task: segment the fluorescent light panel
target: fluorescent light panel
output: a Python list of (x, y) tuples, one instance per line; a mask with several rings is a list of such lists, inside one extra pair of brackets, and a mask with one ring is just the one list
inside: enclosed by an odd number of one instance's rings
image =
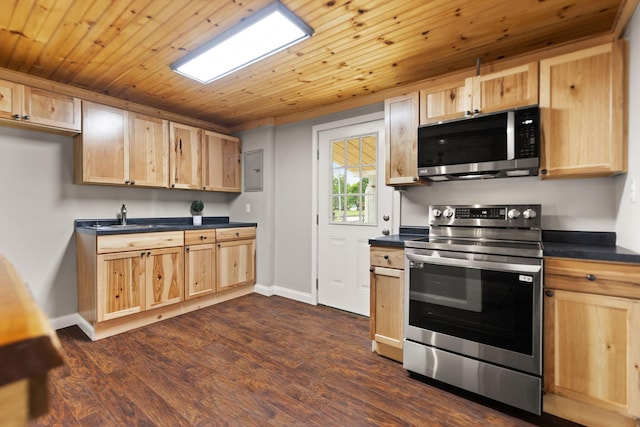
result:
[(204, 83), (211, 82), (282, 50), (311, 36), (314, 32), (311, 28), (280, 3), (276, 2), (251, 16), (237, 25), (170, 66), (173, 70), (188, 77)]

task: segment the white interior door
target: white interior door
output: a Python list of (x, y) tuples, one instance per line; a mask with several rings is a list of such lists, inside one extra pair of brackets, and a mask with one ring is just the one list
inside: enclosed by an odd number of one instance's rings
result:
[(369, 315), (369, 239), (383, 234), (383, 230), (391, 230), (393, 190), (384, 184), (384, 119), (320, 131), (318, 135), (318, 281), (318, 303), (364, 315)]

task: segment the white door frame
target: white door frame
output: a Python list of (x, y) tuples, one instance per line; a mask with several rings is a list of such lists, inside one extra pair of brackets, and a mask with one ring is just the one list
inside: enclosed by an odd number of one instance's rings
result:
[[(383, 111), (318, 125), (312, 127), (312, 217), (312, 228), (311, 272), (312, 270), (311, 284), (312, 294), (311, 301), (313, 305), (318, 305), (318, 291), (317, 287), (318, 269), (318, 250), (319, 238), (318, 234), (319, 228), (318, 224), (319, 184), (319, 138), (318, 136), (319, 132), (337, 128), (380, 120), (384, 120), (384, 113)], [(394, 219), (391, 234), (397, 234), (399, 229), (400, 219), (400, 193), (394, 190), (392, 200), (392, 214)]]

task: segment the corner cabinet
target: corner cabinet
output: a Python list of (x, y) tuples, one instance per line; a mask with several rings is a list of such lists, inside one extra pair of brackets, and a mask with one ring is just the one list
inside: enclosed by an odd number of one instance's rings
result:
[(419, 100), (417, 91), (410, 94), (385, 100), (385, 123), (386, 145), (385, 184), (391, 186), (400, 186), (420, 184), (424, 183), (417, 176), (418, 163), (417, 158), (417, 136)]
[(545, 412), (590, 425), (636, 425), (634, 418), (640, 417), (640, 304), (640, 265), (555, 258), (545, 258), (545, 357), (544, 364)]
[(626, 130), (625, 69), (624, 61), (626, 45), (624, 40), (590, 48), (540, 61), (541, 142), (542, 146), (540, 176), (544, 178), (564, 178), (610, 176), (626, 171), (627, 166), (626, 151)]
[(0, 120), (18, 126), (30, 127), (75, 134), (81, 131), (81, 100), (77, 98), (3, 80), (0, 80)]
[(403, 362), (404, 318), (404, 252), (403, 248), (379, 247), (371, 247), (370, 252), (370, 336), (372, 342), (372, 349), (379, 354), (397, 361)]

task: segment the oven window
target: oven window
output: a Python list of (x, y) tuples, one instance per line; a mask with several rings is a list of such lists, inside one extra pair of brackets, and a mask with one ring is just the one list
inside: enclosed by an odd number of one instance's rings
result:
[(424, 263), (421, 268), (410, 268), (409, 324), (420, 328), (453, 336), (529, 355), (532, 354), (533, 314), (533, 280), (529, 281), (517, 273), (435, 265)]

